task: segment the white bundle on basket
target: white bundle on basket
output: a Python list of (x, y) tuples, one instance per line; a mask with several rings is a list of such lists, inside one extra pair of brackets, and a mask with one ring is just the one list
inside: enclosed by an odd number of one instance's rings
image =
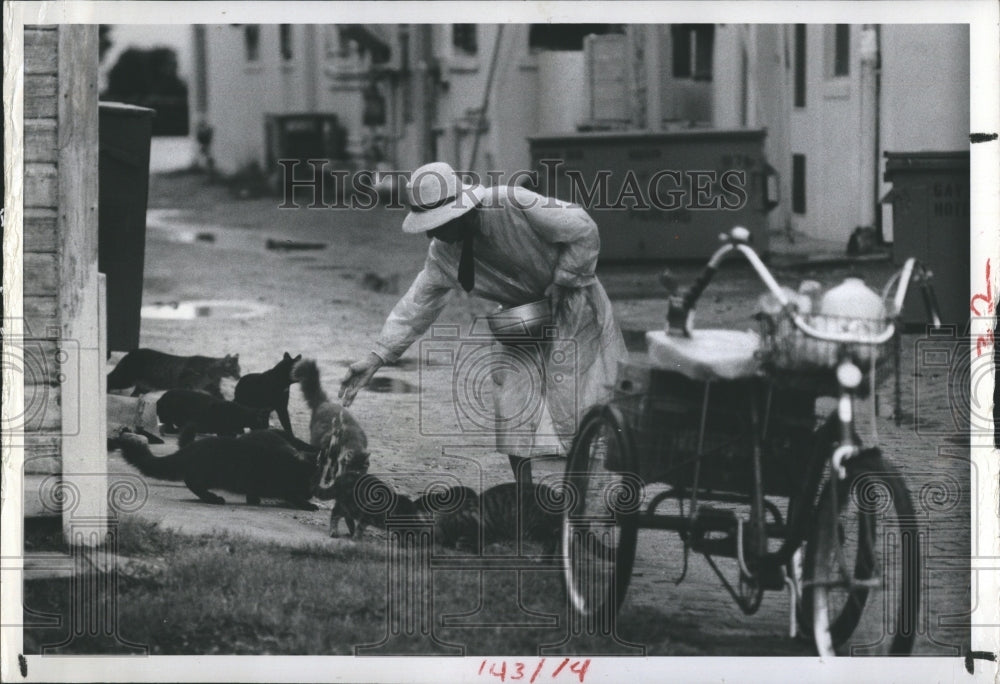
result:
[[(809, 326), (822, 333), (834, 333), (872, 337), (882, 332), (886, 327), (885, 308), (880, 297), (857, 278), (849, 278), (818, 298), (818, 284), (807, 280), (797, 293), (784, 287), (786, 296)], [(838, 359), (839, 343), (815, 339), (798, 330), (789, 316), (784, 312), (773, 296), (767, 295), (758, 302), (766, 321), (765, 335), (769, 338), (768, 360), (776, 368), (784, 370), (820, 370), (835, 369)], [(878, 361), (879, 348), (875, 345), (852, 344), (848, 346), (855, 360), (867, 368)]]

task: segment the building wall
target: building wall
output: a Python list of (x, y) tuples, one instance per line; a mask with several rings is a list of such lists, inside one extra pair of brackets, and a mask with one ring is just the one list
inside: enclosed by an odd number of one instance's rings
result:
[[(969, 31), (966, 25), (924, 25), (895, 25), (882, 27), (882, 114), (879, 131), (882, 152), (953, 151), (968, 149), (970, 105), (970, 72)], [(879, 168), (880, 198), (892, 187), (883, 181), (885, 159), (880, 153)]]
[[(291, 24), (292, 59), (284, 60), (280, 52), (279, 25), (259, 25), (259, 58), (255, 61), (247, 61), (243, 26), (214, 25), (205, 27), (205, 81), (207, 95), (204, 114), (195, 110), (192, 119), (196, 124), (203, 120), (214, 128), (212, 151), (217, 170), (227, 174), (236, 173), (255, 163), (263, 169), (267, 159), (265, 125), (266, 115), (310, 111), (337, 113), (345, 122), (355, 117), (355, 108), (333, 86), (330, 67), (318, 53), (325, 50), (316, 36), (317, 27)], [(192, 98), (192, 107), (198, 108), (197, 98)]]
[(100, 474), (106, 471), (104, 343), (101, 313), (103, 305), (98, 267), (98, 176), (97, 25), (64, 25), (41, 27), (27, 26), (24, 32), (23, 316), (20, 350), (14, 337), (6, 341), (21, 354), (20, 364), (24, 385), (24, 414), (25, 472), (63, 473), (65, 479), (78, 491), (76, 513), (101, 517), (105, 512), (106, 484)]
[(60, 331), (58, 308), (59, 304), (58, 175), (58, 32), (55, 26), (26, 27), (24, 33), (24, 170), (23, 299), (25, 348), (23, 353), (26, 448), (26, 472), (59, 472), (61, 437), (60, 387), (56, 379), (57, 369), (46, 361), (55, 358)]
[[(487, 171), (500, 170), (506, 177), (517, 170), (526, 168), (530, 161), (527, 137), (538, 132), (539, 98), (537, 56), (529, 53), (527, 25), (506, 25), (503, 29), (485, 120), (486, 130), (481, 132), (473, 170), (485, 177)], [(451, 25), (435, 25), (432, 29), (433, 53), (439, 64), (440, 74), (435, 109), (436, 158), (447, 162), (458, 168), (469, 169), (476, 138), (479, 110), (483, 103), (499, 25), (477, 25), (478, 52), (474, 56), (463, 54), (453, 46)], [(409, 125), (401, 130), (398, 163), (401, 168), (410, 169), (433, 160), (422, 159), (415, 126)], [(410, 56), (413, 64), (419, 63), (419, 55), (415, 52)]]
[[(806, 209), (804, 213), (792, 213), (791, 220), (793, 229), (815, 238), (841, 242), (845, 245), (850, 234), (857, 225), (857, 206), (865, 198), (859, 197), (857, 160), (861, 152), (860, 132), (859, 77), (860, 61), (857, 50), (861, 26), (850, 25), (849, 75), (831, 76), (829, 63), (834, 33), (832, 25), (807, 25), (806, 88), (806, 107), (792, 107), (790, 125), (790, 151), (794, 154), (804, 154), (806, 158)], [(781, 164), (787, 174), (792, 176), (792, 164), (790, 158)]]

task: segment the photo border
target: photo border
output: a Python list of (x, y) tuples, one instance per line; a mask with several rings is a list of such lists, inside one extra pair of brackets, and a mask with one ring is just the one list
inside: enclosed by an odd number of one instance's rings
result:
[[(615, 23), (961, 23), (970, 25), (971, 110), (970, 133), (1000, 132), (999, 5), (983, 0), (949, 2), (543, 2), (371, 2), (8, 2), (3, 5), (5, 164), (6, 182), (3, 285), (5, 325), (22, 317), (22, 177), (12, 171), (21, 168), (23, 144), (23, 28), (25, 24), (93, 23), (176, 24), (249, 22), (282, 23), (295, 16), (299, 23), (449, 23), (472, 20), (477, 23), (606, 21), (612, 7)], [(472, 680), (481, 658), (372, 658), (308, 656), (158, 656), (135, 658), (93, 656), (25, 657), (29, 677), (20, 677), (22, 588), (18, 558), (8, 550), (23, 548), (22, 481), (23, 450), (5, 434), (3, 438), (2, 507), (3, 580), (0, 584), (2, 642), (0, 679), (7, 681), (395, 681), (430, 682)], [(972, 676), (963, 658), (840, 659), (826, 663), (817, 658), (780, 658), (780, 667), (766, 658), (594, 658), (587, 681), (652, 680), (694, 681), (721, 678), (774, 681), (806, 681), (834, 677), (865, 681), (891, 674), (893, 679), (919, 681), (994, 681), (997, 663), (977, 659)], [(997, 506), (998, 461), (991, 434), (973, 430), (970, 456), (980, 475), (972, 500), (972, 570), (975, 574), (971, 636), (972, 650), (995, 654), (1000, 650), (1000, 604), (1000, 557)], [(981, 276), (986, 258), (1000, 264), (1000, 142), (995, 139), (971, 145), (971, 293), (982, 287)], [(17, 415), (25, 399), (19, 380), (5, 370), (2, 413)], [(15, 321), (4, 332), (5, 338), (23, 333)], [(977, 387), (981, 395), (993, 390), (984, 383)], [(988, 406), (993, 397), (979, 396)], [(886, 669), (874, 677), (875, 667)]]

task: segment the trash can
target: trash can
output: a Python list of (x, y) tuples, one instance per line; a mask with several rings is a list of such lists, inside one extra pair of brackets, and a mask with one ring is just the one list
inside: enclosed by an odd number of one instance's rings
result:
[[(951, 152), (885, 152), (886, 166), (884, 180), (892, 184), (892, 189), (882, 201), (892, 203), (893, 260), (900, 265), (909, 257), (916, 257), (934, 272), (933, 283), (943, 323), (955, 326), (960, 334), (964, 332), (969, 320), (970, 278), (970, 153), (966, 150)], [(921, 328), (927, 323), (925, 310), (920, 293), (912, 290), (902, 314), (904, 323), (908, 328)]]
[(99, 107), (99, 271), (106, 275), (107, 289), (107, 329), (108, 351), (128, 351), (139, 346), (140, 314), (142, 299), (146, 220), (149, 178), (149, 163), (153, 109), (112, 102), (100, 102)]
[(774, 207), (776, 198), (767, 196), (774, 172), (764, 156), (765, 130), (694, 129), (670, 132), (593, 132), (529, 137), (533, 169), (538, 175), (536, 190), (545, 195), (582, 204), (596, 222), (600, 233), (602, 262), (641, 260), (707, 259), (719, 246), (718, 236), (739, 225), (749, 229), (755, 248), (764, 255), (768, 252), (767, 212)]

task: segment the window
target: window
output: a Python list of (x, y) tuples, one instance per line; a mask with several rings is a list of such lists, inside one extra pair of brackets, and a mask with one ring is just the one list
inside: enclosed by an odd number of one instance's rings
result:
[(279, 26), (279, 42), (282, 61), (291, 61), (294, 56), (292, 42), (292, 25), (284, 24), (279, 25)]
[(708, 24), (681, 24), (671, 26), (672, 46), (672, 73), (675, 78), (690, 78), (694, 80), (711, 81), (712, 77), (712, 57), (714, 38), (714, 25)]
[(456, 52), (464, 55), (474, 56), (478, 53), (477, 36), (477, 26), (474, 24), (454, 24), (452, 27), (452, 42)]
[(624, 33), (624, 25), (612, 24), (532, 24), (529, 29), (529, 34), (528, 38), (530, 51), (546, 50), (559, 51), (579, 51), (583, 49), (584, 38), (588, 35), (603, 35), (611, 33)]
[(806, 89), (807, 85), (806, 68), (807, 45), (806, 38), (806, 24), (796, 24), (794, 28), (794, 106), (801, 108), (806, 107)]
[(244, 27), (244, 37), (245, 57), (247, 62), (255, 62), (259, 60), (259, 43), (260, 29), (259, 25), (248, 25)]
[(850, 72), (850, 25), (843, 24), (825, 26), (825, 51), (826, 55), (825, 74), (826, 78), (835, 78), (848, 76)]
[(806, 156), (803, 154), (793, 154), (792, 175), (792, 211), (796, 214), (806, 214)]

